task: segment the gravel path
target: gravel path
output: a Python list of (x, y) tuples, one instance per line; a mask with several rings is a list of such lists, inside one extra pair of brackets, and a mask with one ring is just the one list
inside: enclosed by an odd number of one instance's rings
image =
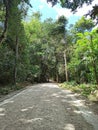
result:
[(71, 93), (70, 91), (61, 89), (55, 84), (51, 83), (46, 83), (48, 84), (40, 84), (31, 86), (19, 93), (8, 99), (7, 99), (0, 103), (0, 130), (98, 130), (98, 116), (96, 115), (91, 111), (90, 111), (88, 107), (84, 105), (84, 101), (76, 98), (75, 94)]

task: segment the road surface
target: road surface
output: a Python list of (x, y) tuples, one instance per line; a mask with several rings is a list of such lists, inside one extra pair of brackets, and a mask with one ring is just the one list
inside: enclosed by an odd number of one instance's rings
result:
[(43, 84), (39, 84), (31, 86), (19, 93), (5, 100), (0, 103), (0, 130), (98, 130), (98, 116), (93, 113), (88, 107), (84, 105), (84, 101), (76, 98), (75, 94), (74, 94), (68, 90), (64, 90), (58, 87), (56, 84), (52, 83), (45, 83)]

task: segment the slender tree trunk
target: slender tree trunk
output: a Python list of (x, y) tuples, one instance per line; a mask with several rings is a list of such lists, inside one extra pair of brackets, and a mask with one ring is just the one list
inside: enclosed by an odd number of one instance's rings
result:
[(55, 55), (56, 58), (55, 69), (56, 81), (57, 82), (59, 82), (59, 75), (57, 66), (58, 64), (58, 60), (56, 56)]
[(15, 48), (15, 60), (14, 73), (14, 83), (16, 86), (17, 76), (17, 70), (18, 58), (18, 37), (16, 35), (15, 45), (16, 43)]
[(57, 71), (56, 76), (56, 80), (58, 84), (59, 81), (59, 76)]
[(64, 60), (65, 72), (66, 80), (68, 83), (68, 74), (67, 65), (66, 52), (65, 50), (64, 53)]

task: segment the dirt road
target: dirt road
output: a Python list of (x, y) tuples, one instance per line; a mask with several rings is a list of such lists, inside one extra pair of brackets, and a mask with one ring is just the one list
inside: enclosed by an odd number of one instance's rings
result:
[(63, 90), (59, 88), (56, 84), (50, 83), (46, 83), (48, 84), (40, 84), (31, 86), (19, 93), (8, 99), (7, 99), (0, 103), (0, 130), (98, 130), (98, 116), (93, 113), (88, 107), (84, 105), (84, 101), (82, 99), (80, 100), (76, 98), (74, 94), (67, 90)]

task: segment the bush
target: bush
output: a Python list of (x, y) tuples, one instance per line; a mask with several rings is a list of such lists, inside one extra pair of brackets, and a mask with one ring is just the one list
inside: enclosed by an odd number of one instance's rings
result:
[(0, 95), (6, 95), (11, 92), (22, 89), (23, 87), (24, 86), (17, 84), (18, 85), (14, 85), (10, 84), (11, 85), (1, 86), (0, 87)]
[(5, 95), (9, 93), (10, 89), (8, 88), (0, 88), (0, 93), (1, 95)]
[(60, 83), (60, 87), (66, 88), (72, 90), (74, 92), (79, 93), (84, 96), (87, 97), (93, 92), (97, 89), (97, 86), (93, 84), (80, 84), (80, 85), (74, 82), (65, 82), (61, 84)]

